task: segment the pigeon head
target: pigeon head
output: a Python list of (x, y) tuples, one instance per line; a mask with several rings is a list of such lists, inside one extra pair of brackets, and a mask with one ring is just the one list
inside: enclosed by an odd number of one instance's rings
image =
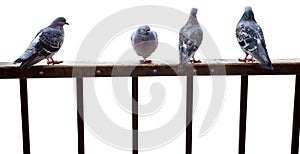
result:
[(61, 27), (65, 25), (69, 25), (69, 24), (64, 17), (60, 17), (56, 18), (51, 24), (50, 27)]
[(138, 32), (143, 35), (147, 35), (150, 34), (150, 27), (147, 25), (142, 25), (144, 26), (140, 26), (138, 29)]
[(246, 6), (248, 7), (245, 7), (245, 9), (244, 13), (242, 17), (244, 20), (250, 20), (255, 21), (254, 14), (251, 7), (250, 6)]
[(192, 8), (190, 14), (191, 15), (196, 17), (198, 9), (196, 8)]

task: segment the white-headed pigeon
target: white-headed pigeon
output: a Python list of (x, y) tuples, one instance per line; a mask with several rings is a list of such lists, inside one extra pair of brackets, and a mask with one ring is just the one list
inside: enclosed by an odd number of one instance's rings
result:
[(20, 65), (20, 69), (28, 69), (35, 64), (46, 58), (48, 62), (46, 63), (51, 64), (58, 64), (62, 62), (63, 61), (57, 61), (53, 60), (52, 56), (59, 50), (63, 43), (64, 39), (64, 31), (63, 26), (67, 24), (68, 25), (69, 25), (64, 17), (59, 17), (54, 20), (49, 26), (39, 31), (38, 33), (32, 41), (27, 49), (18, 59), (14, 61), (14, 64), (19, 63), (23, 63)]
[[(246, 57), (243, 59), (239, 59), (239, 61), (241, 61), (245, 62), (249, 60), (253, 62), (253, 58), (255, 58), (263, 69), (266, 69), (273, 70), (273, 69), (266, 47), (264, 36), (261, 28), (256, 22), (255, 17), (254, 19), (254, 14), (251, 7), (247, 6), (241, 18), (236, 27), (236, 34), (237, 40), (242, 50), (246, 53)], [(251, 56), (253, 56), (251, 58), (247, 58), (249, 54)]]
[[(203, 37), (203, 31), (202, 31), (199, 23), (196, 16), (198, 11), (197, 8), (192, 8), (190, 13), (189, 18), (187, 22), (181, 29), (179, 33), (179, 51), (180, 49), (179, 56), (180, 63), (179, 67), (182, 68), (182, 66), (186, 65), (190, 62), (194, 63), (198, 63), (202, 61), (198, 60), (195, 60), (194, 55), (197, 50), (201, 44)], [(192, 57), (192, 61), (191, 59)]]
[(133, 47), (137, 54), (138, 55), (143, 57), (143, 60), (140, 62), (144, 63), (151, 62), (146, 59), (147, 58), (155, 51), (158, 45), (158, 39), (157, 34), (155, 31), (151, 31), (149, 26), (147, 25), (142, 25), (144, 26), (140, 26), (131, 36), (131, 42)]

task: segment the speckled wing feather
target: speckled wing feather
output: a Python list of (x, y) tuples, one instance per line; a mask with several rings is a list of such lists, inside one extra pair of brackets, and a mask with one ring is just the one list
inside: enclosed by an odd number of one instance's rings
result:
[(180, 54), (179, 52), (180, 67), (184, 66), (182, 65), (187, 65), (192, 57), (193, 57), (195, 53), (201, 45), (203, 37), (203, 31), (202, 31), (199, 23), (196, 16), (197, 10), (196, 8), (193, 8), (191, 11), (189, 18), (187, 22), (181, 29), (179, 33), (179, 46)]
[(250, 55), (255, 58), (264, 69), (273, 69), (272, 64), (271, 66), (271, 61), (269, 58), (263, 33), (261, 28), (256, 22), (253, 15), (252, 10), (250, 7), (248, 7), (240, 21), (238, 23), (236, 29), (236, 34), (237, 40), (241, 48), (245, 53)]
[(23, 68), (27, 69), (33, 65), (46, 58), (52, 57), (60, 48), (62, 46), (64, 39), (64, 34), (63, 30), (61, 30), (49, 27), (46, 27), (40, 31), (32, 41), (27, 49), (18, 59), (13, 62), (16, 63), (22, 63), (19, 68)]

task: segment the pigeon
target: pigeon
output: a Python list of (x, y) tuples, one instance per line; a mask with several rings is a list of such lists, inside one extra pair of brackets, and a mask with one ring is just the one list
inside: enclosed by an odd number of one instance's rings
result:
[[(194, 63), (198, 63), (202, 62), (199, 60), (195, 60), (194, 55), (195, 53), (198, 49), (201, 44), (203, 37), (203, 31), (202, 31), (199, 23), (196, 16), (198, 11), (197, 8), (192, 8), (190, 13), (189, 18), (187, 22), (181, 29), (179, 33), (179, 51), (180, 49), (179, 56), (180, 63), (179, 67), (182, 68), (183, 66), (188, 64), (189, 62)], [(192, 59), (192, 60), (189, 59), (193, 58)]]
[(147, 25), (141, 25), (131, 36), (131, 42), (134, 49), (137, 54), (138, 55), (143, 57), (143, 60), (141, 60), (141, 63), (148, 63), (152, 61), (145, 59), (147, 58), (155, 51), (158, 45), (158, 37), (156, 32), (155, 31), (151, 31), (149, 26)]
[(58, 17), (47, 27), (39, 31), (37, 35), (35, 37), (31, 42), (29, 46), (26, 50), (19, 58), (14, 61), (14, 64), (18, 63), (22, 63), (19, 67), (20, 69), (25, 70), (29, 69), (30, 67), (44, 59), (47, 59), (47, 63), (50, 64), (58, 64), (63, 62), (61, 61), (57, 61), (53, 60), (52, 56), (56, 53), (57, 53), (61, 46), (62, 46), (64, 39), (64, 31), (63, 26), (65, 25), (69, 25), (64, 17)]
[[(251, 7), (247, 6), (241, 18), (236, 27), (236, 34), (237, 40), (241, 48), (245, 53), (246, 55), (244, 59), (239, 59), (239, 61), (246, 62), (247, 60), (254, 61), (253, 58), (255, 58), (263, 69), (273, 70), (273, 69), (270, 58), (269, 59), (268, 53), (266, 47), (264, 36), (261, 28), (257, 23), (254, 17), (254, 14)], [(250, 54), (251, 58), (247, 58)]]

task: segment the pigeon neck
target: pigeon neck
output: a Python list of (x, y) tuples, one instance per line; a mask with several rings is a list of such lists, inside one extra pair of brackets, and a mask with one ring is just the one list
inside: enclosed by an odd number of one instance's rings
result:
[(63, 30), (63, 26), (58, 25), (54, 25), (52, 23), (49, 27), (60, 30)]
[(190, 23), (194, 25), (199, 25), (198, 20), (197, 22), (197, 17), (193, 15), (190, 15), (190, 16), (187, 23)]
[(256, 22), (255, 17), (254, 19), (254, 15), (251, 17), (250, 17), (245, 14), (244, 13), (241, 19), (241, 20), (246, 21), (252, 21)]

